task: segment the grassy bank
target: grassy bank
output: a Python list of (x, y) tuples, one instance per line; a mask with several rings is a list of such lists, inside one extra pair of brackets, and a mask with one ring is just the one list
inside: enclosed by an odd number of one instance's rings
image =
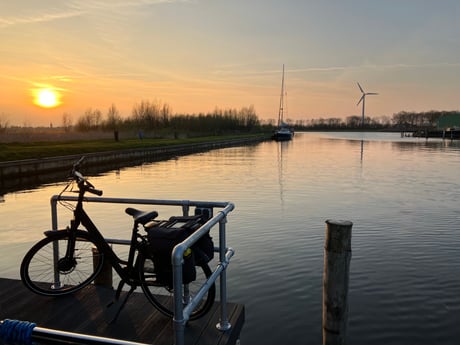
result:
[(216, 136), (176, 139), (128, 139), (117, 141), (110, 139), (62, 141), (48, 142), (0, 143), (0, 162), (39, 158), (51, 157), (80, 154), (119, 150), (136, 149), (178, 145), (221, 141), (226, 140), (250, 137), (260, 137), (264, 134), (253, 134), (251, 135), (238, 135)]

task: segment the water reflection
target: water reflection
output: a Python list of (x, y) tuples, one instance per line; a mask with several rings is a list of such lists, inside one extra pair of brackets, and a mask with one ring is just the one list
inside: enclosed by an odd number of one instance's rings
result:
[(326, 133), (322, 133), (323, 137), (322, 140), (340, 140), (354, 149), (359, 143), (360, 151), (360, 160), (362, 164), (365, 158), (365, 150), (368, 145), (390, 145), (392, 149), (402, 152), (409, 151), (424, 151), (436, 154), (441, 150), (447, 150), (451, 153), (458, 151), (460, 151), (460, 140), (429, 138), (430, 139), (408, 137), (404, 136), (400, 137), (393, 133), (355, 133), (330, 132)]
[[(69, 170), (59, 170), (49, 173), (36, 174), (28, 176), (22, 176), (11, 178), (2, 178), (0, 181), (0, 196), (17, 191), (37, 188), (51, 183), (62, 182), (68, 179), (71, 166), (69, 166)], [(91, 165), (85, 166), (84, 161), (82, 165), (85, 175), (90, 176), (97, 176), (110, 171), (115, 171), (116, 175), (120, 176), (120, 169), (138, 166), (173, 159), (178, 159), (177, 153), (171, 152), (163, 152), (156, 155), (139, 158), (135, 156), (131, 158), (125, 158), (118, 162), (113, 162), (96, 165)], [(198, 148), (194, 151), (180, 154), (183, 156), (194, 154), (198, 154), (198, 152), (205, 152), (213, 148)], [(249, 148), (254, 145), (248, 145)]]
[(403, 151), (410, 151), (419, 150), (432, 151), (436, 153), (440, 150), (439, 149), (447, 148), (450, 150), (456, 150), (456, 151), (460, 150), (460, 140), (454, 140), (456, 141), (448, 140), (439, 140), (431, 139), (433, 140), (418, 139), (420, 140), (400, 141), (392, 142), (393, 148)]
[(285, 151), (288, 150), (289, 144), (290, 146), (291, 141), (280, 141), (275, 143), (277, 146), (278, 168), (278, 175), (279, 191), (281, 206), (284, 210), (284, 169), (283, 164), (285, 158), (283, 157)]
[(6, 179), (2, 178), (0, 182), (0, 196), (13, 192), (28, 189), (36, 188), (40, 186), (45, 185), (50, 183), (64, 180), (67, 174), (63, 171), (59, 171), (59, 172), (47, 174), (27, 176), (17, 177)]
[[(300, 338), (305, 343), (317, 344), (321, 342), (321, 299), (325, 220), (332, 218), (353, 220), (353, 254), (350, 279), (349, 343), (382, 345), (431, 344), (456, 345), (460, 336), (459, 320), (460, 300), (458, 292), (460, 265), (460, 242), (458, 202), (460, 191), (457, 187), (460, 162), (457, 142), (430, 141), (400, 138), (399, 134), (327, 133), (297, 133), (294, 141), (286, 143), (265, 142), (255, 146), (222, 149), (161, 162), (119, 169), (91, 179), (108, 197), (121, 197), (231, 201), (237, 206), (228, 218), (228, 244), (237, 250), (228, 271), (228, 293), (230, 302), (245, 303), (247, 316), (241, 337), (248, 344), (298, 344)], [(50, 226), (49, 198), (61, 189), (56, 187), (42, 187), (29, 193), (5, 195), (6, 203), (0, 205), (2, 224), (0, 232), (0, 270), (3, 277), (17, 278), (20, 259), (31, 242)], [(88, 204), (96, 225), (103, 224), (110, 237), (124, 239), (131, 224), (122, 207)]]
[(460, 149), (460, 140), (455, 140), (435, 138), (431, 138), (427, 139), (423, 138), (405, 137), (400, 137), (393, 133), (353, 132), (329, 132), (321, 134), (324, 135), (324, 140), (342, 140), (347, 142), (351, 145), (353, 145), (357, 142), (366, 142), (380, 144), (391, 143), (394, 147), (403, 149), (401, 150), (424, 148), (432, 150), (437, 150), (440, 148), (444, 147), (456, 150)]

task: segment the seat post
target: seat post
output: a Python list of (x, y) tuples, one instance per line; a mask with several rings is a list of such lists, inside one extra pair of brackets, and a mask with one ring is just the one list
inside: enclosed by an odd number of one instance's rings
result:
[(137, 240), (138, 229), (139, 225), (138, 221), (135, 220), (133, 226), (131, 238), (129, 253), (128, 262), (128, 270), (130, 270), (133, 268), (134, 258)]

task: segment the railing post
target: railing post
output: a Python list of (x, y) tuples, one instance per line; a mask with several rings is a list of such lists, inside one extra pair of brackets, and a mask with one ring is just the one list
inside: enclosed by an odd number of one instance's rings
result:
[[(54, 274), (54, 287), (57, 288), (61, 287), (60, 278), (59, 272), (57, 268), (57, 264), (59, 259), (59, 251), (58, 242), (54, 240), (53, 245), (53, 252)], [(58, 230), (57, 209), (57, 197), (53, 196), (50, 201), (51, 203), (51, 220), (52, 224), (51, 224), (53, 232)]]
[(189, 211), (190, 207), (188, 203), (188, 202), (184, 201), (183, 206), (182, 204), (182, 208), (183, 216), (187, 216), (189, 215)]
[(183, 280), (182, 273), (183, 253), (184, 255), (185, 249), (182, 245), (176, 245), (173, 250), (171, 256), (171, 260), (173, 272), (173, 287), (174, 307), (173, 324), (175, 335), (175, 345), (184, 345), (185, 341), (185, 324), (186, 322), (184, 318), (182, 295), (182, 284)]
[(57, 211), (57, 196), (53, 196), (50, 201), (51, 205), (51, 214), (52, 230), (58, 230)]
[(348, 221), (341, 221), (327, 220), (324, 261), (323, 290), (323, 309), (322, 314), (323, 340), (322, 345), (342, 345), (346, 344), (346, 338), (348, 311), (348, 298), (349, 270), (351, 258), (351, 238), (352, 222)]
[[(226, 331), (231, 329), (231, 325), (228, 320), (227, 311), (227, 299), (226, 276), (226, 268), (221, 272), (220, 279), (220, 297), (221, 301), (220, 320), (216, 327), (219, 331)], [(219, 221), (219, 261), (222, 263), (226, 261), (226, 224), (227, 220), (226, 216)]]

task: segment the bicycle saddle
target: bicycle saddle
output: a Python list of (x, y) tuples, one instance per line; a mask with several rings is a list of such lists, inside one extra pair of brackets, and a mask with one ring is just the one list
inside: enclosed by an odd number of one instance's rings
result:
[(133, 217), (135, 221), (136, 222), (140, 224), (144, 225), (149, 222), (156, 218), (159, 214), (155, 211), (146, 212), (134, 208), (128, 207), (130, 208), (126, 208), (125, 212)]

